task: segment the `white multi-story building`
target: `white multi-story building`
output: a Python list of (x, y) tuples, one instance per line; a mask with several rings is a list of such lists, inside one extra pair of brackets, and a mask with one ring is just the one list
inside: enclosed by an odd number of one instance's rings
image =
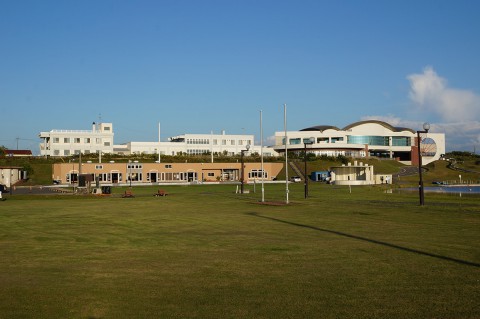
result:
[(45, 156), (68, 156), (83, 153), (83, 154), (96, 153), (100, 151), (104, 153), (112, 153), (114, 145), (113, 142), (114, 136), (112, 123), (97, 123), (93, 122), (91, 130), (61, 130), (55, 129), (48, 132), (42, 132), (38, 135), (42, 140), (40, 147), (40, 155)]
[[(418, 164), (418, 140), (416, 131), (408, 128), (396, 127), (382, 121), (371, 120), (353, 123), (342, 129), (332, 126), (316, 126), (303, 129), (299, 131), (287, 131), (287, 151), (302, 152), (306, 149), (310, 153), (318, 155), (337, 156), (341, 155), (360, 158), (372, 156), (376, 157), (396, 159), (407, 164)], [(445, 134), (429, 132), (420, 136), (421, 141), (420, 148), (424, 165), (439, 159), (445, 152)], [(274, 149), (280, 153), (285, 153), (285, 132), (276, 132)]]
[[(197, 155), (209, 153), (214, 154), (237, 155), (248, 149), (250, 153), (261, 153), (261, 146), (254, 145), (254, 135), (247, 134), (239, 135), (227, 135), (224, 130), (219, 134), (186, 134), (170, 137), (167, 142), (130, 142), (118, 145), (114, 145), (113, 139), (114, 135), (113, 130), (113, 125), (110, 123), (103, 123), (97, 124), (93, 123), (92, 130), (52, 130), (49, 132), (41, 132), (39, 136), (42, 140), (40, 147), (40, 154), (44, 156), (68, 156), (78, 154), (101, 153), (109, 153), (129, 155), (136, 154), (147, 154), (176, 155), (180, 154)], [(279, 154), (272, 148), (264, 147), (263, 152), (264, 156), (276, 156)]]

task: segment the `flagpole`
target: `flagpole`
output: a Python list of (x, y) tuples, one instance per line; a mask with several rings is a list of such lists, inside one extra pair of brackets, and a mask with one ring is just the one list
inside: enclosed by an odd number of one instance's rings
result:
[(265, 201), (264, 188), (264, 180), (265, 176), (264, 171), (263, 150), (263, 135), (262, 116), (262, 110), (260, 110), (260, 126), (261, 144), (261, 170), (262, 174), (261, 185), (261, 189), (262, 197), (261, 202), (263, 202)]
[(160, 149), (161, 145), (161, 131), (160, 122), (158, 122), (158, 144), (159, 142), (158, 149), (158, 163), (162, 162), (161, 161)]
[(285, 164), (286, 184), (286, 204), (289, 204), (289, 197), (288, 178), (288, 152), (287, 145), (288, 141), (287, 134), (287, 106), (288, 105), (284, 104), (284, 120), (285, 138), (284, 136), (285, 142)]

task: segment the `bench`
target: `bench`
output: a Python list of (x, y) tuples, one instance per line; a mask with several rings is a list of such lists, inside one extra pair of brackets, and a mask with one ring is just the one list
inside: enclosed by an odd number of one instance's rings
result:
[(153, 195), (156, 197), (162, 196), (166, 196), (169, 194), (164, 190), (160, 190), (162, 189), (158, 190), (158, 192)]
[(122, 198), (133, 198), (134, 196), (131, 190), (126, 190), (124, 194), (123, 193)]

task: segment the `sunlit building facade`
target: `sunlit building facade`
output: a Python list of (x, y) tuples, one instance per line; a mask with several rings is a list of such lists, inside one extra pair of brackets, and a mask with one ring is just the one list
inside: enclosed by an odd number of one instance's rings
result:
[[(372, 120), (353, 123), (341, 129), (334, 126), (316, 126), (303, 129), (299, 131), (288, 131), (285, 139), (285, 132), (276, 132), (274, 149), (280, 153), (285, 153), (285, 148), (290, 152), (302, 153), (307, 148), (307, 152), (318, 155), (335, 156), (343, 156), (359, 158), (373, 157), (395, 159), (406, 164), (416, 164), (418, 160), (418, 140), (416, 131), (409, 128), (395, 127), (385, 122)], [(445, 154), (445, 135), (441, 133), (429, 133), (420, 135), (420, 148), (424, 165), (439, 159)]]

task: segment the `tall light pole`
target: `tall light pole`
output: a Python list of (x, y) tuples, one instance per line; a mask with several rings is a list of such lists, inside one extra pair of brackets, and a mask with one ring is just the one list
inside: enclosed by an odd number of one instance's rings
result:
[(287, 123), (287, 106), (288, 105), (284, 104), (284, 129), (285, 133), (284, 137), (285, 149), (285, 171), (286, 177), (285, 181), (286, 185), (286, 204), (289, 204), (289, 191), (288, 182), (289, 184), (288, 177), (288, 148)]
[(265, 201), (264, 190), (264, 181), (265, 177), (264, 170), (263, 151), (263, 134), (262, 115), (262, 110), (260, 110), (260, 132), (261, 146), (260, 144), (261, 150), (261, 170), (262, 174), (261, 185), (261, 194), (262, 194), (261, 198), (261, 202), (263, 202)]
[(250, 146), (248, 143), (245, 150), (241, 150), (241, 174), (240, 178), (241, 182), (241, 194), (244, 194), (244, 152), (248, 152)]
[(423, 206), (424, 204), (424, 188), (422, 174), (422, 156), (420, 147), (421, 145), (421, 139), (420, 134), (423, 133), (428, 133), (428, 132), (430, 128), (430, 124), (428, 123), (424, 123), (423, 126), (424, 131), (417, 131), (417, 143), (418, 157), (419, 177), (419, 195), (420, 205)]
[(310, 138), (305, 140), (304, 141), (304, 178), (305, 184), (304, 182), (305, 187), (304, 194), (305, 200), (308, 196), (308, 185), (307, 166), (307, 144), (310, 145), (312, 145), (314, 141)]

